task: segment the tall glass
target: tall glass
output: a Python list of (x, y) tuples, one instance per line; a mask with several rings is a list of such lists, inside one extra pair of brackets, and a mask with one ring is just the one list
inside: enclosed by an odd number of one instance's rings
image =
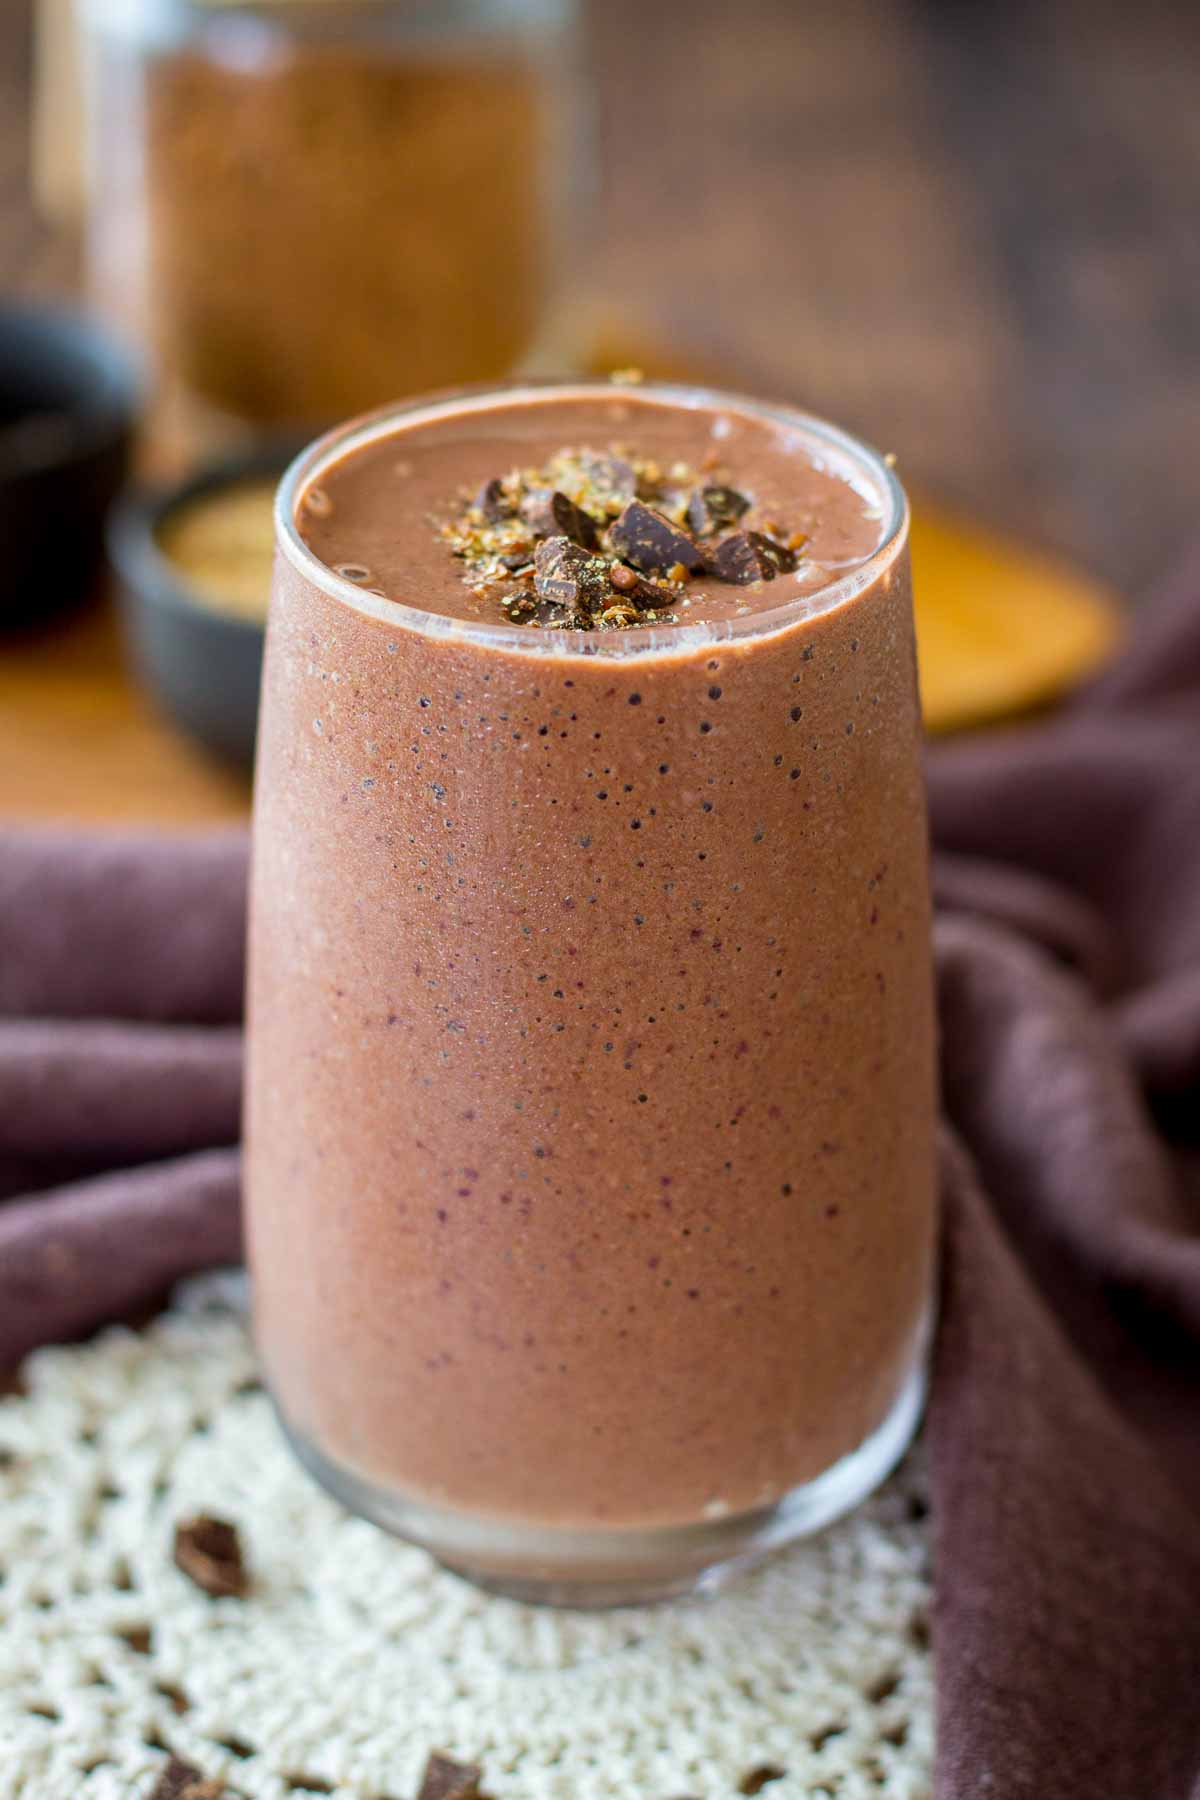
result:
[[(906, 1447), (920, 1411), (934, 1235), (934, 1038), (926, 845), (905, 496), (882, 459), (832, 426), (788, 410), (692, 389), (644, 387), (670, 405), (732, 408), (778, 426), (797, 453), (845, 476), (879, 509), (880, 548), (814, 594), (716, 623), (585, 634), (451, 620), (352, 586), (313, 557), (294, 523), (299, 498), (330, 464), (382, 434), (496, 409), (505, 395), (488, 389), (412, 403), (334, 432), (302, 456), (283, 483), (259, 745), (251, 925), (247, 1193), (259, 1345), (285, 1427), (302, 1461), (344, 1502), (484, 1584), (522, 1597), (578, 1604), (633, 1601), (686, 1590), (831, 1520), (875, 1487)], [(598, 384), (570, 383), (548, 391), (587, 400)]]

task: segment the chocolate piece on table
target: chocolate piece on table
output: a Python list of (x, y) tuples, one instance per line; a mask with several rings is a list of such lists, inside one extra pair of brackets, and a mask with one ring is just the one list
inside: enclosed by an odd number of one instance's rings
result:
[(246, 1593), (249, 1583), (236, 1528), (228, 1522), (211, 1516), (201, 1515), (177, 1524), (174, 1541), (174, 1559), (176, 1566), (207, 1594), (214, 1597), (241, 1597)]
[(689, 526), (699, 536), (707, 535), (737, 523), (749, 508), (750, 500), (734, 488), (721, 484), (709, 484), (694, 491), (689, 501), (686, 515)]
[(484, 1800), (479, 1788), (482, 1770), (476, 1765), (460, 1763), (436, 1751), (429, 1756), (423, 1775), (417, 1800)]
[(738, 1794), (749, 1796), (758, 1795), (767, 1785), (783, 1778), (788, 1771), (776, 1764), (762, 1764), (747, 1772), (738, 1784)]
[(708, 553), (707, 564), (709, 571), (723, 581), (743, 585), (762, 580), (773, 580), (777, 574), (789, 572), (796, 567), (796, 556), (784, 546), (763, 534), (753, 531), (742, 531), (724, 539)]
[(554, 536), (539, 544), (535, 556), (535, 589), (539, 598), (576, 611), (590, 611), (608, 600), (610, 593), (608, 567), (603, 558), (591, 555), (564, 536)]
[(148, 1800), (225, 1800), (227, 1791), (220, 1781), (208, 1778), (192, 1764), (172, 1755), (151, 1792)]
[(645, 573), (668, 569), (679, 563), (691, 573), (699, 572), (705, 566), (705, 553), (691, 537), (662, 513), (635, 499), (627, 504), (610, 528), (609, 539), (612, 548), (626, 561)]
[(504, 568), (514, 573), (533, 566), (533, 550), (505, 554), (499, 557), (499, 561)]
[(473, 504), (482, 514), (486, 522), (495, 524), (504, 521), (514, 516), (515, 508), (505, 492), (501, 479), (497, 477), (487, 481), (479, 491)]
[(596, 522), (559, 490), (537, 489), (525, 496), (520, 505), (520, 515), (536, 534), (542, 537), (564, 536), (586, 550), (596, 549), (598, 542)]

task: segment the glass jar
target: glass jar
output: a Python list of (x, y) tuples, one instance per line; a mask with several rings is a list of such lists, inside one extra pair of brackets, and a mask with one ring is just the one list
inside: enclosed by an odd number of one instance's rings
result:
[(562, 256), (562, 231), (579, 168), (582, 107), (574, 66), (574, 0), (85, 0), (89, 105), (90, 280), (100, 308), (152, 353), (169, 416), (277, 430), (316, 426), (418, 389), (502, 375), (524, 359), (538, 340)]

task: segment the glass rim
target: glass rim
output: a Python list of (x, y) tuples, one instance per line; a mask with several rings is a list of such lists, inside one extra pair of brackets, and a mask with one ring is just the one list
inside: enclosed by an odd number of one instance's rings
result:
[[(281, 478), (274, 503), (275, 543), (296, 570), (324, 594), (377, 621), (430, 638), (556, 658), (604, 656), (613, 659), (671, 654), (770, 635), (832, 611), (869, 587), (895, 560), (907, 541), (910, 516), (908, 497), (891, 464), (871, 446), (823, 418), (792, 407), (705, 385), (648, 380), (622, 386), (605, 377), (533, 377), (440, 390), (383, 406), (323, 433), (296, 456)], [(458, 618), (373, 593), (339, 576), (313, 552), (300, 533), (295, 517), (301, 493), (331, 464), (389, 434), (424, 423), (491, 410), (498, 399), (524, 402), (546, 397), (647, 400), (695, 411), (734, 411), (798, 433), (875, 480), (883, 509), (880, 544), (860, 563), (820, 587), (768, 607), (725, 619), (630, 627), (620, 631), (569, 630), (536, 631), (523, 624)]]

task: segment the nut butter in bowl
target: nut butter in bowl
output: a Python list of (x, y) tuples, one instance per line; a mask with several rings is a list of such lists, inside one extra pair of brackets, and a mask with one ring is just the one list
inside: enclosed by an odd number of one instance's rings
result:
[(128, 495), (109, 522), (109, 551), (119, 578), (119, 600), (126, 641), (138, 676), (161, 707), (185, 732), (226, 761), (247, 769), (253, 760), (264, 634), (274, 549), (272, 516), (275, 489), (292, 452), (285, 446), (263, 448), (208, 464), (183, 482)]

